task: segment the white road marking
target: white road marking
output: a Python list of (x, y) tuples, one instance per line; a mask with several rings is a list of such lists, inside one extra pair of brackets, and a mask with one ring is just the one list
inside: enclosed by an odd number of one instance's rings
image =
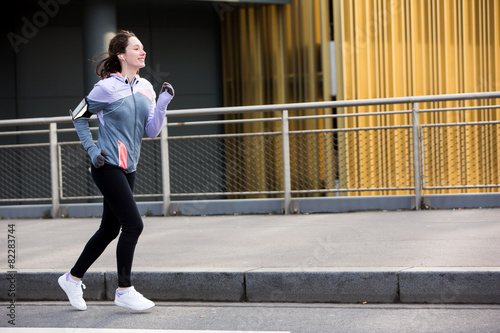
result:
[(0, 328), (0, 332), (4, 332), (29, 333), (43, 333), (47, 332), (54, 333), (122, 333), (289, 333), (291, 332), (277, 331), (231, 331), (209, 330), (162, 330), (140, 329), (111, 329), (89, 328)]

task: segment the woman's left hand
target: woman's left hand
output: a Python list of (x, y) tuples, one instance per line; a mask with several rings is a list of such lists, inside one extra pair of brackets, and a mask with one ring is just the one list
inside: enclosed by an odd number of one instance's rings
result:
[(164, 82), (160, 91), (160, 95), (165, 91), (173, 97), (175, 93), (173, 88), (171, 84), (167, 82)]
[(171, 84), (165, 82), (162, 87), (160, 94), (157, 101), (157, 108), (162, 111), (165, 112), (168, 105), (173, 98), (174, 96), (174, 90)]

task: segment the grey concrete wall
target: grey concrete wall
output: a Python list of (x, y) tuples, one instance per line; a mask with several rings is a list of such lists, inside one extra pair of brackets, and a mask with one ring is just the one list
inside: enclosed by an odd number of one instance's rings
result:
[[(84, 86), (84, 64), (83, 51), (83, 6), (81, 1), (46, 0), (47, 3), (57, 3), (58, 7), (45, 9), (36, 1), (23, 0), (14, 2), (11, 11), (2, 11), (0, 49), (0, 68), (2, 75), (0, 82), (0, 119), (67, 115), (68, 109), (75, 106), (88, 91)], [(147, 67), (139, 73), (151, 82), (158, 91), (164, 80), (170, 81), (176, 89), (176, 97), (170, 105), (170, 109), (222, 106), (222, 74), (220, 36), (220, 18), (211, 3), (191, 1), (143, 1), (139, 7), (136, 1), (119, 1), (116, 8), (117, 29), (133, 30), (144, 44), (147, 55)]]

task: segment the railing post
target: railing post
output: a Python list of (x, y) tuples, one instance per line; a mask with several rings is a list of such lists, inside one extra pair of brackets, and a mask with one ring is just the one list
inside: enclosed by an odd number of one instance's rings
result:
[(413, 133), (413, 145), (414, 167), (415, 195), (415, 202), (416, 210), (420, 210), (422, 196), (421, 189), (422, 191), (421, 174), (421, 168), (420, 149), (419, 120), (419, 112), (418, 103), (412, 103), (412, 111)]
[(166, 216), (170, 215), (169, 211), (170, 209), (171, 194), (170, 185), (169, 156), (168, 137), (168, 131), (167, 120), (166, 118), (163, 127), (160, 138), (161, 146), (161, 165), (162, 175), (163, 197), (163, 215)]
[(282, 110), (282, 135), (283, 151), (284, 189), (284, 214), (290, 214), (291, 208), (291, 179), (290, 158), (289, 131), (288, 110)]
[(57, 127), (57, 123), (50, 123), (49, 128), (50, 155), (51, 179), (51, 185), (52, 203), (51, 214), (53, 218), (59, 217), (60, 206), (59, 189), (59, 179), (58, 156), (58, 148)]

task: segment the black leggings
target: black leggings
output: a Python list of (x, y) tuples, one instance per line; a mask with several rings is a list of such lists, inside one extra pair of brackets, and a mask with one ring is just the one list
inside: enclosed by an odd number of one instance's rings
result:
[(93, 180), (101, 192), (104, 198), (103, 203), (103, 212), (101, 224), (98, 230), (89, 240), (71, 272), (74, 277), (82, 278), (86, 272), (95, 261), (104, 251), (110, 242), (116, 238), (121, 231), (116, 250), (118, 282), (118, 286), (123, 288), (132, 286), (131, 280), (130, 276), (135, 248), (139, 237), (143, 229), (143, 223), (135, 201), (133, 195), (133, 190), (135, 178), (135, 173), (125, 173), (118, 167), (106, 164), (102, 167), (96, 169), (93, 165), (91, 168)]

